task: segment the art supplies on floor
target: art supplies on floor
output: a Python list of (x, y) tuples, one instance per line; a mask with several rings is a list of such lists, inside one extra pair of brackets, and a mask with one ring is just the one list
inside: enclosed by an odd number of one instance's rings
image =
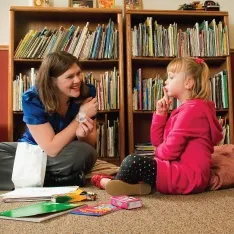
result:
[(1, 212), (0, 213), (0, 219), (6, 219), (22, 221), (33, 222), (42, 222), (46, 220), (51, 219), (55, 217), (60, 216), (64, 214), (69, 212), (72, 208), (73, 209), (86, 204), (79, 203), (81, 204), (58, 203), (46, 202), (42, 202), (40, 203), (39, 203), (14, 209)]
[(52, 195), (51, 201), (53, 202), (62, 203), (71, 203), (83, 201), (92, 201), (96, 200), (96, 196), (98, 195), (92, 192), (88, 192), (81, 189), (77, 189), (76, 191), (69, 193), (62, 194)]
[(93, 205), (87, 205), (80, 208), (75, 209), (69, 213), (79, 215), (94, 216), (102, 216), (121, 209), (121, 208), (114, 206), (109, 203), (101, 203), (103, 202)]
[(0, 195), (0, 196), (4, 197), (2, 199), (3, 202), (13, 202), (32, 201), (50, 201), (53, 195), (58, 194), (64, 194), (76, 191), (79, 187), (77, 186), (70, 186), (68, 187), (35, 187), (19, 188), (13, 191), (3, 194)]

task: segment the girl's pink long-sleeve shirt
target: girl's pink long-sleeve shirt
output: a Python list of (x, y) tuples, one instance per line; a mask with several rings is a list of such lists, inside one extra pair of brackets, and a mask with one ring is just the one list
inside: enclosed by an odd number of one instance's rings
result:
[(204, 191), (207, 187), (210, 175), (211, 157), (215, 145), (219, 143), (223, 137), (222, 132), (222, 128), (217, 119), (214, 104), (213, 102), (198, 99), (194, 99), (186, 102), (172, 112), (169, 119), (167, 121), (167, 115), (161, 116), (154, 113), (151, 126), (151, 141), (154, 146), (156, 146), (155, 156), (157, 163), (157, 170), (156, 185), (159, 192), (167, 194), (181, 194), (196, 193)]

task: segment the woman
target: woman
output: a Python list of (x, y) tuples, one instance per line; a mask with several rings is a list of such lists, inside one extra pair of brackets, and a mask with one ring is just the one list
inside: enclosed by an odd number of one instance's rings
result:
[[(84, 173), (87, 173), (92, 168), (96, 161), (97, 156), (94, 147), (96, 140), (96, 122), (95, 118), (98, 106), (95, 87), (83, 83), (82, 74), (77, 58), (66, 52), (62, 51), (49, 54), (43, 61), (38, 71), (36, 85), (25, 92), (22, 97), (23, 114), (23, 120), (27, 126), (27, 130), (19, 141), (40, 146), (48, 156), (47, 159), (47, 165), (44, 186), (49, 186), (84, 185), (85, 179)], [(15, 154), (17, 146), (17, 142), (8, 142), (6, 143), (0, 143), (0, 189), (13, 189), (14, 187), (11, 178)]]

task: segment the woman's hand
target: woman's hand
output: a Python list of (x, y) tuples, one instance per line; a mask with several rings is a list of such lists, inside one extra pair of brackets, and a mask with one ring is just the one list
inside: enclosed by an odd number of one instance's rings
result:
[(97, 98), (96, 97), (94, 98), (90, 97), (86, 99), (85, 100), (80, 107), (80, 112), (84, 112), (87, 116), (91, 118), (92, 117), (93, 117), (97, 114), (98, 106)]
[(167, 115), (170, 105), (172, 101), (172, 100), (169, 99), (166, 89), (163, 86), (164, 97), (162, 99), (158, 100), (157, 105), (156, 114), (161, 115)]
[(80, 138), (84, 138), (88, 136), (89, 134), (93, 132), (94, 128), (94, 120), (93, 120), (87, 116), (86, 115), (86, 120), (84, 122), (80, 123), (79, 124), (79, 125), (76, 131), (76, 135), (78, 139)]

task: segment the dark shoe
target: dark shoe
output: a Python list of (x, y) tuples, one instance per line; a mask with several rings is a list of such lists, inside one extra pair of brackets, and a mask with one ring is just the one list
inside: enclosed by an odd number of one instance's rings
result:
[(83, 171), (79, 171), (67, 176), (56, 176), (48, 174), (46, 174), (43, 187), (51, 187), (68, 186), (78, 186), (82, 187), (86, 185), (85, 175)]

